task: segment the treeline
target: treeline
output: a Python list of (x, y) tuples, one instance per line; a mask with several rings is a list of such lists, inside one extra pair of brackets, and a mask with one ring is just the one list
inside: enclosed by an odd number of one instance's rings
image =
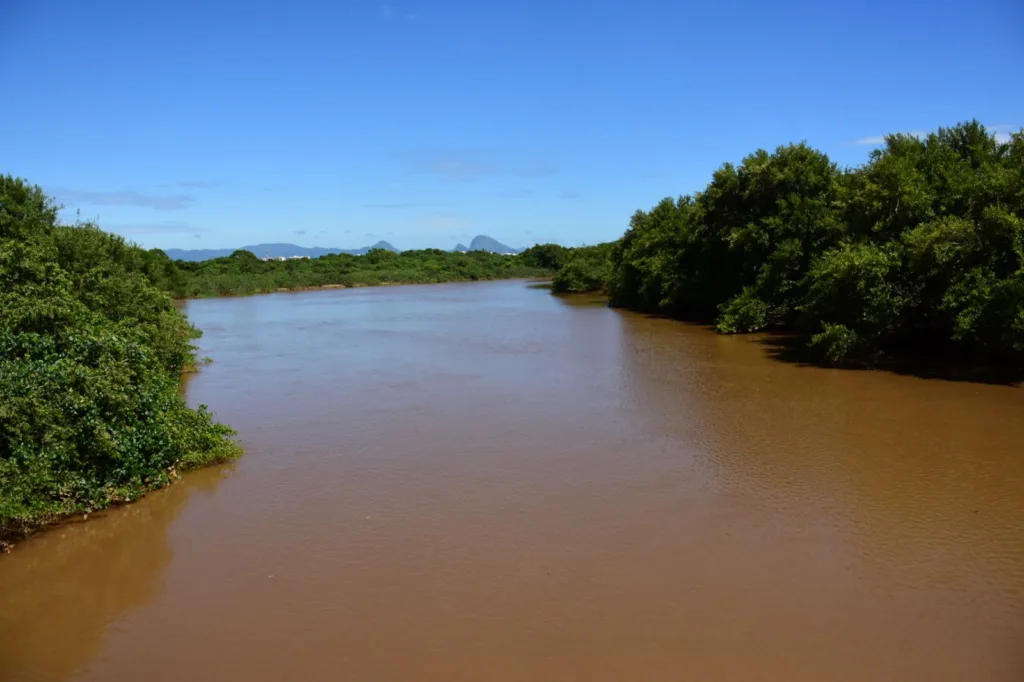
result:
[(608, 248), (608, 258), (566, 260), (555, 279), (567, 282), (565, 289), (604, 288), (613, 305), (712, 322), (723, 334), (776, 328), (796, 331), (813, 358), (830, 363), (878, 358), (882, 353), (934, 353), (985, 362), (1020, 363), (1024, 354), (1024, 135), (1017, 133), (1002, 143), (975, 121), (919, 137), (891, 134), (863, 167), (842, 170), (824, 154), (800, 143), (751, 154), (739, 165), (723, 164), (703, 191), (676, 199), (666, 198), (651, 209), (635, 213), (623, 238)]
[(189, 409), (180, 394), (180, 375), (194, 363), (193, 340), (200, 335), (174, 306), (167, 291), (178, 271), (162, 252), (143, 250), (90, 225), (68, 227), (58, 224), (56, 208), (40, 189), (10, 176), (0, 176), (0, 543), (65, 515), (100, 509), (112, 503), (132, 500), (175, 479), (182, 470), (238, 456), (230, 428), (214, 423), (205, 408)]
[(179, 297), (240, 295), (326, 286), (365, 286), (392, 283), (429, 283), (503, 279), (551, 274), (554, 270), (532, 265), (529, 259), (480, 251), (461, 253), (430, 249), (396, 253), (380, 248), (360, 256), (346, 254), (328, 255), (317, 258), (280, 261), (265, 261), (248, 251), (240, 250), (227, 257), (198, 262), (177, 261), (168, 265), (162, 273), (167, 290)]

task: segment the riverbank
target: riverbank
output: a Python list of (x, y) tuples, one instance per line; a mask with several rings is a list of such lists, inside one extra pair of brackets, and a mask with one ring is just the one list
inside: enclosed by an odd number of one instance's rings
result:
[(420, 281), (416, 280), (402, 281), (383, 281), (371, 283), (337, 284), (329, 284), (289, 287), (280, 287), (272, 289), (263, 289), (240, 293), (231, 292), (203, 294), (187, 297), (177, 297), (176, 301), (199, 300), (213, 298), (224, 298), (281, 293), (294, 293), (311, 291), (352, 289), (377, 287), (413, 286), (502, 281), (526, 281), (549, 282), (553, 273), (541, 270), (539, 274), (524, 276), (518, 276), (487, 278), (472, 278)]
[(165, 261), (162, 283), (175, 298), (194, 298), (276, 292), (280, 290), (300, 290), (398, 284), (419, 284), (513, 279), (553, 275), (553, 269), (541, 267), (528, 256), (495, 254), (488, 252), (446, 252), (434, 249), (396, 253), (379, 249), (360, 256), (345, 254), (326, 255), (315, 259), (287, 261), (264, 261), (247, 251), (237, 251), (230, 256), (201, 262)]
[(190, 408), (183, 399), (180, 383), (182, 371), (196, 363), (194, 341), (200, 334), (173, 304), (164, 285), (161, 254), (144, 250), (90, 224), (61, 225), (54, 202), (40, 189), (12, 176), (0, 176), (0, 320), (0, 538), (5, 544), (61, 520), (132, 500), (176, 480), (180, 472), (237, 457), (241, 453), (230, 428), (215, 422), (206, 407)]

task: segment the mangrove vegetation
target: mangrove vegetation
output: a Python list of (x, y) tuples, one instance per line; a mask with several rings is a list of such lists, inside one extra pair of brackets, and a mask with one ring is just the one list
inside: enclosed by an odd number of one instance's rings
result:
[(1024, 356), (1024, 133), (1000, 141), (975, 120), (920, 137), (891, 134), (860, 168), (841, 169), (824, 154), (802, 143), (753, 152), (738, 165), (727, 163), (717, 170), (703, 192), (662, 200), (651, 209), (636, 212), (618, 243), (567, 254), (555, 279), (556, 291), (606, 290), (613, 305), (687, 319), (709, 321), (723, 334), (781, 328), (795, 332), (805, 350), (824, 363), (872, 360), (887, 354), (931, 354), (986, 363), (1021, 363)]
[(182, 261), (168, 262), (166, 276), (172, 293), (179, 297), (195, 297), (252, 294), (294, 289), (303, 289), (327, 286), (367, 286), (397, 283), (431, 283), (503, 279), (548, 275), (555, 269), (537, 266), (515, 255), (502, 255), (485, 251), (453, 252), (431, 249), (396, 252), (383, 249), (374, 249), (365, 255), (333, 254), (310, 259), (262, 260), (249, 251), (239, 250), (226, 257), (196, 262)]
[(192, 410), (181, 397), (180, 376), (194, 364), (194, 340), (200, 335), (174, 306), (167, 290), (176, 286), (176, 267), (160, 252), (145, 251), (91, 225), (60, 226), (56, 207), (40, 189), (10, 176), (0, 176), (0, 542), (72, 513), (86, 513), (117, 502), (128, 501), (174, 480), (183, 470), (236, 457), (240, 453), (228, 427), (215, 423), (204, 406)]

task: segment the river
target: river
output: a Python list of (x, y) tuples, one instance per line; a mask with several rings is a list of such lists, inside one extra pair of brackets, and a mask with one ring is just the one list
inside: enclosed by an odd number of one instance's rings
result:
[(1024, 388), (923, 378), (893, 373), (810, 368), (775, 359), (759, 337), (723, 337), (696, 326), (608, 309), (593, 299), (556, 297), (529, 283), (518, 281), (305, 292), (188, 302), (187, 315), (204, 331), (201, 353), (214, 359), (186, 385), (190, 402), (207, 404), (237, 431), (247, 453), (235, 464), (197, 472), (137, 503), (39, 535), (0, 559), (0, 681), (76, 680), (530, 682), (672, 681), (1019, 681), (1024, 678)]

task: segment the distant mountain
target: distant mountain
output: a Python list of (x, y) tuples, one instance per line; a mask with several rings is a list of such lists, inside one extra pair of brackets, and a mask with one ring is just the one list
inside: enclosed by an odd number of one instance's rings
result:
[(342, 253), (346, 253), (354, 255), (364, 255), (374, 249), (381, 249), (398, 253), (401, 251), (388, 242), (383, 240), (381, 240), (371, 246), (352, 250), (343, 250)]
[[(375, 244), (355, 249), (346, 249), (326, 247), (304, 247), (288, 243), (267, 243), (238, 247), (241, 249), (249, 251), (261, 258), (269, 257), (274, 258), (298, 256), (306, 256), (310, 258), (316, 258), (324, 255), (344, 253), (354, 255), (363, 255), (373, 249), (385, 249), (390, 251), (397, 252), (396, 248), (386, 241), (380, 241)], [(200, 261), (229, 256), (237, 249), (231, 248), (223, 249), (168, 249), (164, 251), (172, 260)]]
[(518, 253), (524, 250), (510, 247), (486, 235), (479, 235), (473, 238), (469, 247), (469, 251), (486, 251), (503, 254), (514, 253)]
[[(303, 256), (314, 258), (330, 254), (340, 254), (363, 255), (373, 249), (384, 249), (395, 252), (400, 251), (386, 241), (379, 241), (375, 244), (355, 249), (345, 249), (333, 247), (304, 247), (289, 243), (264, 243), (237, 247), (251, 252), (259, 258), (287, 258), (295, 256)], [(237, 248), (223, 248), (221, 249), (166, 249), (166, 253), (172, 260), (201, 261), (230, 256)], [(453, 252), (486, 251), (502, 254), (518, 253), (523, 250), (508, 246), (486, 235), (479, 235), (473, 238), (468, 248), (462, 243), (456, 244)]]

